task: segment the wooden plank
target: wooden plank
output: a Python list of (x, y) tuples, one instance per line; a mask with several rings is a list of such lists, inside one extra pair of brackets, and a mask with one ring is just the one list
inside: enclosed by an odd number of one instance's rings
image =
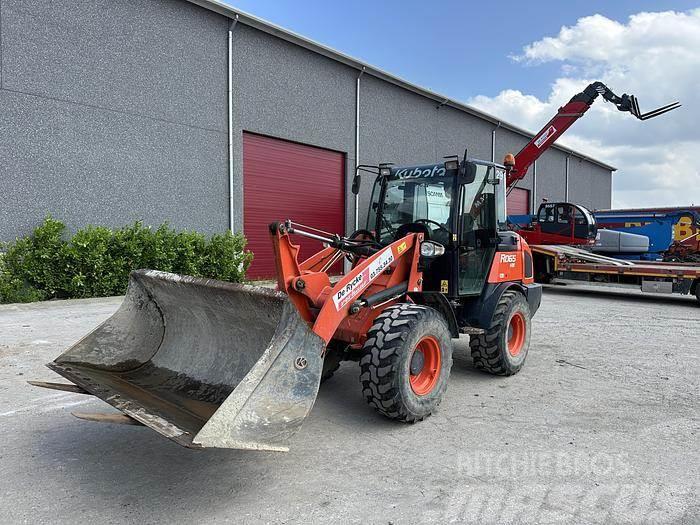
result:
[(26, 382), (30, 384), (30, 385), (48, 389), (57, 390), (81, 394), (86, 394), (90, 395), (91, 394), (79, 386), (72, 384), (68, 384), (48, 382), (36, 381), (32, 381), (30, 380)]
[(143, 426), (140, 422), (126, 415), (122, 414), (94, 413), (72, 412), (72, 415), (77, 418), (90, 421), (107, 423), (132, 425)]

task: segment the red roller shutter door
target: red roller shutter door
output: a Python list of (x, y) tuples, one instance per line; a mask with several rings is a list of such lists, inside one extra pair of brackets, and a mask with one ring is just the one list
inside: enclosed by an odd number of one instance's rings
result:
[[(345, 158), (343, 153), (323, 149), (250, 133), (243, 134), (244, 212), (244, 232), (248, 240), (248, 249), (254, 253), (255, 258), (248, 272), (248, 278), (255, 279), (275, 277), (275, 268), (268, 228), (269, 222), (288, 219), (333, 233), (344, 234), (345, 200), (344, 196), (345, 180)], [(319, 242), (296, 235), (293, 241), (301, 245), (299, 260), (304, 260), (322, 247)]]
[(529, 190), (515, 187), (511, 190), (507, 198), (507, 215), (524, 215), (529, 213), (530, 194)]

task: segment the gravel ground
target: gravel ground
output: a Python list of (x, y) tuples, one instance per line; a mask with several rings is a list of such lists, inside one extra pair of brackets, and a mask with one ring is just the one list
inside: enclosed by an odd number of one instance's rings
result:
[(92, 423), (72, 418), (70, 411), (110, 411), (106, 404), (80, 395), (37, 389), (26, 384), (26, 379), (57, 380), (43, 365), (116, 310), (121, 298), (61, 301), (0, 307), (0, 515), (3, 523), (228, 523), (294, 522), (417, 523), (427, 522), (520, 523), (696, 523), (700, 522), (698, 432), (700, 309), (692, 298), (643, 296), (633, 292), (595, 290), (582, 287), (548, 287), (534, 322), (529, 361), (520, 374), (509, 378), (493, 377), (473, 370), (465, 338), (458, 343), (448, 391), (438, 412), (420, 424), (404, 425), (385, 420), (367, 407), (360, 393), (358, 364), (348, 362), (323, 386), (312, 413), (286, 453), (183, 449), (146, 428)]

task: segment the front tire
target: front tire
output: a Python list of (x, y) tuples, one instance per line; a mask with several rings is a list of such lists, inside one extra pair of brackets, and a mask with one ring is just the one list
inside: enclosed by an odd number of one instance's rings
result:
[(331, 343), (328, 347), (324, 359), (321, 379), (321, 383), (323, 383), (331, 378), (338, 369), (339, 369), (344, 356), (344, 348)]
[(486, 332), (470, 339), (470, 348), (475, 367), (493, 374), (509, 376), (518, 372), (524, 364), (529, 349), (531, 325), (531, 316), (529, 306), (523, 294), (514, 290), (507, 290), (502, 295), (494, 312), (490, 326)]
[(388, 308), (378, 316), (368, 333), (363, 349), (364, 354), (360, 362), (363, 393), (368, 404), (387, 417), (409, 423), (420, 421), (429, 416), (438, 406), (446, 389), (452, 363), (452, 340), (447, 324), (441, 314), (432, 308), (413, 304), (399, 304)]

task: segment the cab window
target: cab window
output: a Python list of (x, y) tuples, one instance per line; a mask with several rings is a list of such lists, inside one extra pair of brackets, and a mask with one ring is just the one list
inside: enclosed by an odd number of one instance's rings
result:
[(557, 209), (557, 222), (560, 224), (568, 224), (570, 220), (570, 217), (569, 212), (566, 206), (558, 206)]
[(538, 221), (543, 223), (550, 222), (554, 222), (554, 207), (542, 207), (539, 212)]
[(449, 232), (450, 215), (452, 207), (452, 195), (453, 177), (435, 177), (429, 179), (419, 178), (393, 179), (386, 182), (382, 212), (379, 218), (380, 224), (376, 224), (379, 235), (379, 242), (386, 243), (393, 241), (401, 226), (418, 222), (424, 224), (432, 232), (439, 230), (443, 232)]

